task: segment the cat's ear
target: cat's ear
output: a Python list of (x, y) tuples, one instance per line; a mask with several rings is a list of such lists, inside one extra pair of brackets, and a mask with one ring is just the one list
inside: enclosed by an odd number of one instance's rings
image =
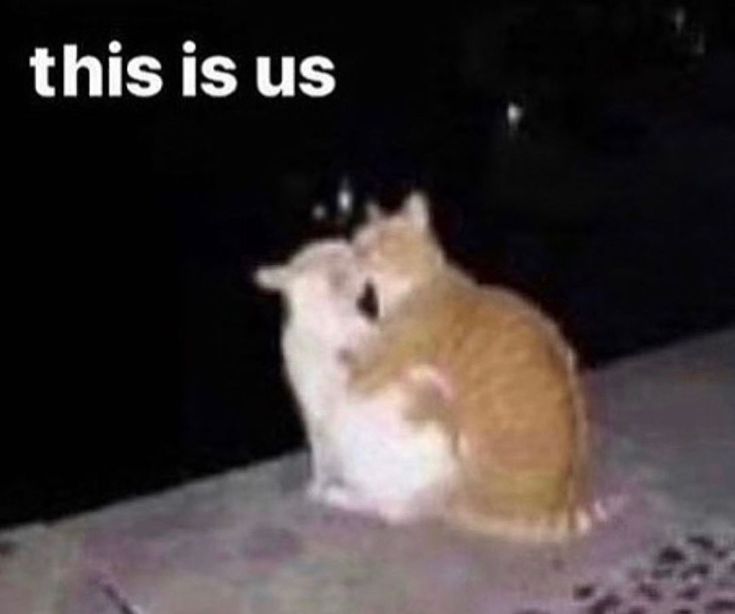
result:
[(261, 289), (274, 292), (282, 291), (286, 286), (289, 276), (288, 267), (280, 265), (258, 267), (253, 276), (254, 283)]
[(417, 191), (412, 191), (406, 198), (402, 206), (401, 213), (414, 227), (423, 231), (428, 230), (430, 226), (430, 205), (427, 197), (423, 192)]
[(365, 208), (367, 220), (370, 223), (378, 221), (384, 218), (385, 214), (378, 202), (374, 200), (369, 200), (366, 205)]

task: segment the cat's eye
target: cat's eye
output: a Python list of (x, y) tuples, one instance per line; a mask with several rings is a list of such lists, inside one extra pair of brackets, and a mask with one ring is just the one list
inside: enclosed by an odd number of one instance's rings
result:
[(357, 302), (357, 309), (370, 320), (377, 320), (379, 317), (379, 304), (376, 290), (373, 283), (367, 282)]

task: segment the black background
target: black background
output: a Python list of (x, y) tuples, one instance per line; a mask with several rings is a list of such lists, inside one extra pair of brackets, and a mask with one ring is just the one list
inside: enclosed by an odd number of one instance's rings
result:
[[(256, 263), (284, 257), (309, 237), (347, 230), (334, 214), (319, 224), (309, 214), (317, 199), (332, 206), (340, 178), (349, 176), (360, 199), (372, 194), (393, 205), (410, 186), (424, 186), (436, 200), (435, 221), (448, 252), (483, 281), (507, 284), (532, 296), (560, 321), (588, 366), (735, 322), (735, 24), (729, 1), (689, 5), (683, 32), (674, 31), (671, 2), (508, 2), (480, 10), (440, 8), (401, 13), (364, 6), (329, 10), (272, 8), (247, 3), (137, 2), (15, 2), (3, 10), (13, 31), (2, 93), (11, 110), (5, 113), (6, 391), (3, 407), (3, 476), (0, 523), (56, 516), (275, 455), (301, 444), (301, 431), (278, 365), (278, 303), (255, 292), (247, 277)], [(164, 89), (156, 98), (44, 99), (35, 95), (28, 59), (38, 45), (58, 56), (65, 42), (104, 59), (112, 39), (121, 40), (124, 57), (149, 53), (163, 62)], [(328, 55), (336, 64), (337, 89), (327, 98), (264, 99), (255, 90), (255, 55)], [(181, 43), (195, 39), (199, 57), (223, 53), (238, 62), (238, 91), (226, 99), (182, 99), (178, 77)], [(518, 135), (509, 135), (503, 113), (509, 100), (520, 102), (527, 112)], [(701, 58), (691, 51), (700, 32), (706, 32), (707, 51)]]

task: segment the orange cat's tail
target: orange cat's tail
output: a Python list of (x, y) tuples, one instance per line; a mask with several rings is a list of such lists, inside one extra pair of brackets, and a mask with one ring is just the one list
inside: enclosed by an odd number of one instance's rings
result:
[(592, 528), (609, 520), (623, 509), (627, 499), (619, 494), (602, 500), (596, 500), (589, 505), (579, 507), (571, 512), (565, 511), (552, 517), (538, 518), (506, 518), (488, 515), (467, 506), (454, 506), (446, 517), (450, 524), (464, 530), (512, 541), (546, 543), (562, 542), (581, 537), (590, 532)]

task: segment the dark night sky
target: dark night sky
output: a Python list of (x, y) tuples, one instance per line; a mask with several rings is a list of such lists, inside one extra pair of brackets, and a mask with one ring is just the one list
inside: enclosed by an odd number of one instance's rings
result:
[[(249, 286), (247, 274), (257, 262), (285, 256), (308, 237), (343, 230), (333, 217), (319, 225), (309, 215), (317, 198), (332, 204), (340, 177), (350, 175), (358, 196), (377, 195), (392, 203), (410, 186), (424, 186), (435, 197), (438, 229), (449, 252), (483, 281), (509, 284), (534, 298), (559, 319), (588, 366), (735, 322), (735, 45), (735, 23), (728, 2), (705, 2), (688, 9), (680, 34), (670, 18), (674, 2), (570, 2), (561, 9), (542, 2), (507, 2), (494, 9), (448, 12), (429, 8), (413, 14), (258, 10), (242, 2), (68, 2), (11, 2), (9, 24), (17, 24), (3, 94), (12, 107), (6, 118), (6, 229), (9, 233), (6, 282), (11, 373), (5, 408), (6, 461), (0, 523), (64, 513), (281, 453), (301, 443), (300, 428), (278, 367), (278, 305)], [(83, 52), (103, 56), (112, 39), (123, 42), (124, 53), (154, 55), (164, 63), (164, 90), (152, 99), (41, 99), (34, 94), (28, 59), (35, 47), (79, 43)], [(337, 90), (327, 98), (264, 99), (254, 92), (254, 56), (325, 54), (336, 64)], [(175, 73), (182, 41), (195, 39), (202, 55), (224, 53), (238, 62), (239, 91), (226, 99), (182, 99)], [(509, 136), (503, 110), (510, 99), (527, 111), (517, 135)], [(691, 52), (701, 32), (707, 37), (704, 56)]]

